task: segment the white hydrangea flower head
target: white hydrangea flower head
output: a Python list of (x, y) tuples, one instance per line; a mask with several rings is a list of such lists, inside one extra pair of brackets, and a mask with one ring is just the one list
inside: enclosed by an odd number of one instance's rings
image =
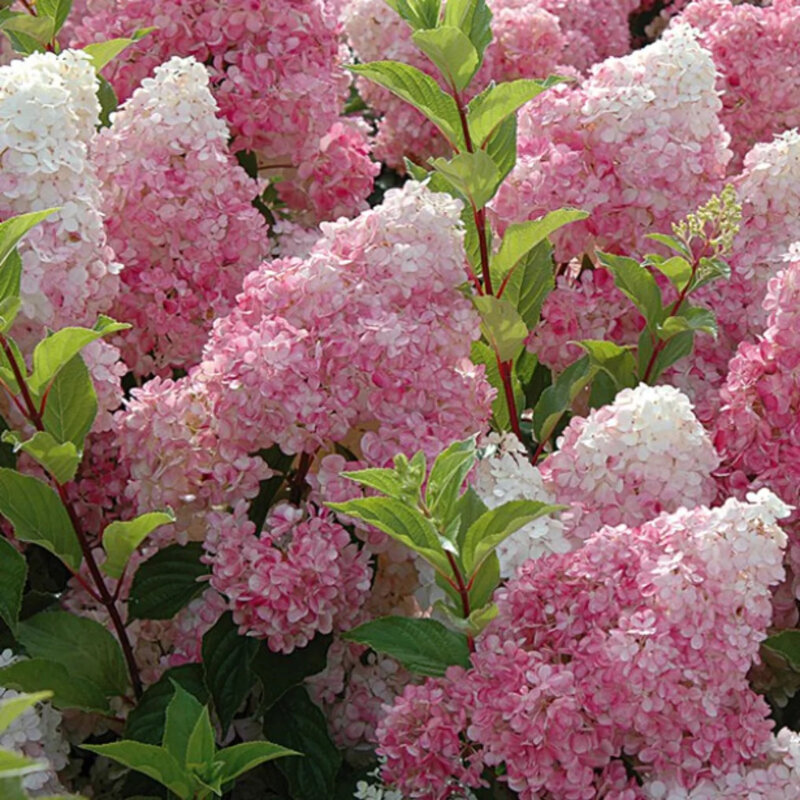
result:
[(564, 515), (569, 534), (582, 540), (604, 525), (638, 525), (662, 513), (712, 503), (716, 493), (716, 484), (710, 473), (718, 466), (719, 458), (707, 433), (695, 416), (689, 399), (675, 387), (639, 385), (635, 388), (622, 390), (611, 404), (593, 411), (586, 418), (574, 417), (558, 441), (558, 450), (542, 464), (545, 487), (554, 495), (558, 503), (570, 504), (570, 511)]
[(35, 53), (0, 68), (0, 218), (59, 206), (58, 210), (28, 234), (20, 248), (23, 263), (21, 294), (23, 315), (37, 337), (45, 325), (55, 328), (70, 324), (93, 323), (98, 313), (106, 310), (119, 288), (117, 273), (122, 269), (107, 243), (103, 225), (99, 182), (92, 169), (89, 152), (99, 118), (99, 105), (96, 95), (97, 79), (88, 54), (67, 50), (59, 54)]
[[(475, 482), (473, 488), (488, 507), (493, 509), (509, 501), (522, 500), (532, 500), (551, 504), (555, 502), (553, 494), (545, 488), (541, 474), (531, 463), (525, 447), (513, 433), (502, 434), (492, 433), (480, 440), (482, 456), (477, 465)], [(536, 558), (546, 554), (567, 552), (571, 546), (564, 533), (564, 524), (554, 516), (544, 516), (525, 525), (501, 543), (496, 550), (500, 563), (500, 573), (503, 578), (513, 578), (519, 566), (529, 559)]]
[[(44, 787), (53, 788), (59, 786), (54, 773), (67, 766), (69, 744), (60, 729), (62, 715), (48, 703), (44, 702), (26, 710), (11, 723), (7, 729), (0, 734), (0, 749), (14, 751), (30, 758), (49, 761), (51, 769), (26, 775), (23, 780), (25, 788), (30, 791), (37, 791)], [(0, 667), (8, 666), (18, 660), (9, 649), (0, 652)], [(0, 687), (0, 701), (12, 699), (21, 693)]]

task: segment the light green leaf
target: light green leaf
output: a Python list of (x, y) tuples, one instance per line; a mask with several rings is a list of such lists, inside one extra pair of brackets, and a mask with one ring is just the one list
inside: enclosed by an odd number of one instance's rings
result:
[(477, 609), (484, 607), (491, 599), (500, 582), (500, 568), (498, 556), (493, 550), (483, 561), (471, 580), (472, 586), (469, 591), (470, 608)]
[(82, 558), (81, 547), (66, 511), (59, 498), (51, 488), (39, 480), (7, 468), (0, 468), (0, 511), (13, 525), (18, 539), (36, 544), (49, 550), (74, 571), (78, 571)]
[(474, 436), (465, 440), (454, 442), (437, 456), (430, 473), (426, 488), (426, 504), (434, 516), (444, 521), (449, 519), (454, 506), (459, 497), (461, 487), (468, 474), (476, 462), (476, 441)]
[(45, 16), (34, 16), (22, 12), (13, 13), (0, 21), (0, 30), (21, 34), (32, 39), (40, 45), (46, 45), (51, 42), (55, 34), (54, 20)]
[(587, 212), (574, 209), (563, 208), (549, 213), (537, 220), (511, 224), (506, 230), (499, 250), (492, 260), (492, 272), (494, 281), (501, 281), (520, 261), (524, 256), (553, 233), (567, 224), (588, 218)]
[(498, 187), (516, 165), (517, 155), (517, 122), (516, 115), (509, 115), (497, 128), (489, 138), (484, 149), (497, 167), (499, 172)]
[(200, 561), (204, 552), (201, 542), (191, 542), (185, 546), (172, 545), (160, 550), (137, 568), (132, 585), (129, 598), (129, 614), (131, 619), (169, 619), (207, 588), (207, 584), (199, 580), (210, 573), (210, 567)]
[(107, 757), (129, 768), (144, 774), (165, 786), (183, 800), (190, 800), (194, 795), (194, 786), (191, 778), (172, 755), (163, 748), (128, 740), (123, 740), (103, 745), (81, 745), (82, 749)]
[[(12, 393), (19, 394), (19, 388), (12, 365), (8, 359), (4, 349), (0, 349), (0, 377)], [(6, 340), (15, 362), (21, 373), (27, 375), (24, 358), (15, 341), (10, 337), (6, 335)]]
[(23, 441), (20, 434), (15, 431), (7, 431), (2, 434), (2, 441), (14, 445), (15, 452), (22, 451), (27, 453), (50, 473), (57, 482), (62, 484), (72, 480), (75, 475), (81, 458), (72, 442), (60, 443), (48, 432), (38, 431), (29, 439)]
[(49, 768), (47, 761), (39, 761), (28, 758), (17, 753), (5, 750), (0, 750), (0, 774), (4, 779), (15, 777), (19, 777), (33, 773), (43, 771)]
[(501, 361), (512, 361), (518, 356), (522, 349), (529, 332), (526, 325), (515, 308), (506, 298), (486, 295), (472, 297), (473, 302), (481, 317), (481, 331)]
[(216, 749), (214, 731), (210, 718), (208, 707), (204, 706), (192, 730), (187, 743), (186, 754), (186, 764), (196, 767), (200, 767), (199, 771), (202, 775), (207, 775), (207, 766), (213, 761)]
[(465, 570), (470, 576), (482, 562), (500, 543), (529, 522), (560, 509), (562, 507), (531, 500), (508, 501), (501, 506), (487, 511), (469, 527), (465, 535), (461, 556)]
[(661, 244), (677, 253), (681, 256), (687, 259), (693, 258), (691, 252), (682, 241), (675, 237), (670, 235), (656, 233), (654, 234), (647, 234), (646, 237)]
[(222, 777), (225, 783), (233, 780), (263, 763), (286, 756), (302, 755), (296, 751), (265, 741), (252, 741), (231, 746), (217, 752), (215, 756), (216, 761), (222, 762), (223, 766)]
[(439, 70), (447, 82), (460, 92), (469, 84), (479, 65), (478, 53), (467, 36), (456, 27), (445, 25), (429, 30), (418, 30), (411, 36), (414, 42), (428, 57)]
[(397, 12), (414, 30), (435, 28), (439, 21), (441, 5), (441, 0), (387, 0), (387, 4)]
[(631, 258), (605, 253), (598, 252), (599, 261), (612, 273), (616, 286), (630, 299), (643, 315), (650, 330), (654, 330), (662, 318), (662, 302), (660, 290), (653, 276), (647, 269)]
[(52, 697), (52, 692), (46, 691), (27, 694), (23, 694), (7, 699), (0, 700), (0, 733), (3, 733), (15, 719), (37, 703), (48, 699)]
[(484, 151), (480, 150), (473, 153), (463, 152), (449, 160), (442, 158), (431, 159), (430, 163), (436, 172), (444, 176), (471, 204), (477, 210), (482, 209), (494, 195), (500, 183), (500, 174), (497, 166), (489, 155)]
[(116, 38), (101, 42), (95, 42), (84, 46), (83, 49), (91, 58), (92, 64), (97, 74), (110, 62), (128, 47), (156, 28), (147, 28), (139, 31), (131, 38)]
[(545, 90), (546, 86), (541, 80), (521, 79), (496, 85), (491, 84), (470, 102), (468, 108), (468, 121), (473, 145), (477, 148), (481, 148), (496, 129), (510, 114), (514, 114), (519, 108)]
[[(537, 245), (526, 254), (509, 275), (502, 297), (515, 307), (529, 330), (533, 330), (539, 322), (541, 309), (546, 298), (555, 287), (555, 272), (551, 244), (545, 240)], [(493, 278), (499, 287), (501, 283)]]
[(103, 532), (102, 541), (103, 547), (107, 555), (107, 559), (101, 567), (105, 573), (114, 578), (120, 578), (131, 556), (143, 541), (158, 527), (174, 522), (175, 518), (171, 510), (165, 512), (151, 512), (143, 514), (130, 521), (116, 521), (109, 524)]
[(465, 636), (449, 630), (435, 620), (387, 616), (370, 621), (344, 634), (342, 638), (368, 646), (377, 652), (389, 655), (411, 671), (425, 676), (442, 676), (448, 667), (455, 665), (470, 668), (469, 647)]
[(394, 497), (398, 499), (408, 498), (410, 493), (413, 498), (415, 491), (415, 487), (402, 480), (395, 469), (387, 468), (370, 468), (362, 470), (341, 472), (341, 476), (349, 479), (363, 486), (374, 489), (390, 497)]
[(9, 330), (13, 323), (21, 308), (21, 300), (17, 297), (8, 297), (0, 301), (0, 332), (5, 332)]
[(50, 660), (62, 664), (71, 676), (80, 677), (98, 686), (108, 696), (123, 695), (128, 687), (127, 669), (119, 643), (103, 625), (91, 619), (60, 611), (46, 611), (29, 618), (19, 624), (18, 639), (32, 657)]
[(355, 499), (340, 503), (326, 503), (334, 510), (362, 520), (375, 527), (419, 553), (434, 566), (447, 573), (449, 566), (443, 548), (433, 524), (417, 510), (408, 506), (402, 501), (389, 497), (369, 497)]
[(684, 306), (677, 315), (667, 317), (658, 327), (657, 334), (661, 340), (668, 340), (683, 331), (700, 331), (711, 334), (716, 340), (718, 333), (718, 328), (716, 318), (713, 312), (705, 308)]
[(73, 0), (36, 0), (36, 9), (39, 16), (47, 16), (53, 20), (54, 35), (57, 34), (62, 27), (68, 16), (72, 7)]
[(453, 26), (464, 32), (472, 43), (480, 59), (482, 59), (485, 49), (492, 40), (491, 21), (493, 15), (484, 0), (448, 0), (445, 10), (444, 25)]
[[(18, 243), (27, 232), (57, 210), (57, 208), (50, 208), (45, 210), (19, 215), (0, 223), (0, 268), (5, 268), (7, 260), (14, 251)], [(25, 13), (20, 16), (30, 19), (36, 20)]]
[(648, 254), (645, 260), (645, 264), (652, 266), (664, 274), (678, 291), (682, 291), (692, 278), (692, 266), (684, 257), (676, 256), (666, 259), (654, 254)]
[(534, 409), (534, 433), (539, 442), (547, 441), (550, 437), (564, 413), (570, 409), (575, 398), (591, 381), (597, 372), (597, 367), (592, 364), (588, 356), (584, 356), (569, 366), (558, 376), (553, 384), (545, 389)]
[(637, 383), (636, 372), (636, 361), (629, 347), (623, 347), (612, 342), (603, 340), (583, 340), (577, 342), (588, 355), (592, 364), (611, 378), (617, 390), (634, 387)]
[[(5, 259), (4, 263), (0, 267), (0, 301), (5, 301), (13, 299), (18, 299), (20, 291), (22, 264), (18, 249), (12, 248)], [(1, 315), (8, 319), (8, 312)]]
[[(0, 617), (14, 635), (16, 634), (23, 594), (28, 572), (26, 559), (7, 541), (0, 536)], [(1, 722), (0, 724), (0, 734), (3, 729)], [(0, 722), (3, 716), (0, 713)]]
[[(166, 709), (162, 746), (170, 753), (181, 766), (185, 767), (189, 760), (187, 756), (190, 738), (196, 726), (203, 716), (206, 706), (199, 702), (195, 696), (184, 689), (179, 683), (173, 682), (174, 693)], [(213, 755), (213, 734), (212, 736), (212, 757)]]
[(720, 279), (729, 280), (731, 276), (731, 269), (729, 264), (724, 259), (717, 257), (712, 258), (701, 258), (698, 265), (698, 269), (691, 290), (692, 292), (701, 287), (715, 280)]
[(379, 61), (367, 64), (351, 65), (348, 69), (373, 81), (387, 89), (419, 110), (438, 127), (447, 140), (457, 149), (464, 149), (464, 139), (457, 107), (453, 98), (442, 90), (430, 76), (411, 66), (392, 61)]
[(71, 675), (63, 665), (51, 660), (35, 658), (18, 661), (0, 669), (0, 685), (25, 692), (52, 691), (52, 704), (59, 709), (76, 708), (91, 712), (108, 713), (110, 709), (108, 701), (100, 687), (79, 676)]
[(72, 442), (78, 450), (82, 450), (85, 438), (91, 428), (97, 413), (98, 404), (95, 390), (88, 370), (80, 355), (76, 355), (62, 367), (52, 383), (46, 398), (44, 412), (42, 416), (45, 430), (61, 442)]

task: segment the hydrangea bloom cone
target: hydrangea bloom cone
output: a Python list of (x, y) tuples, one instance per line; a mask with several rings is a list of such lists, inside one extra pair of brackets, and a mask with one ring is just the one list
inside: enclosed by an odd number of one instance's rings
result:
[(112, 126), (102, 131), (94, 146), (94, 159), (102, 180), (108, 237), (126, 267), (122, 277), (125, 288), (115, 307), (115, 316), (134, 325), (125, 337), (123, 351), (127, 362), (139, 375), (185, 366), (198, 360), (213, 320), (229, 312), (245, 275), (255, 268), (269, 249), (265, 223), (250, 201), (259, 191), (258, 183), (248, 178), (227, 150), (228, 131), (223, 121), (216, 117), (217, 106), (208, 88), (208, 73), (193, 58), (173, 58), (154, 72), (113, 117)]
[(664, 512), (674, 512), (681, 506), (692, 507), (710, 503), (716, 496), (716, 483), (710, 475), (720, 462), (710, 438), (694, 415), (688, 398), (672, 386), (640, 386), (619, 392), (612, 403), (592, 412), (586, 417), (573, 417), (558, 442), (558, 450), (544, 461), (541, 468), (544, 485), (557, 502), (570, 505), (563, 517), (568, 533), (581, 541), (604, 525), (638, 525)]
[(746, 153), (758, 142), (767, 142), (776, 134), (800, 126), (800, 5), (794, 0), (776, 0), (762, 8), (749, 3), (735, 4), (728, 0), (696, 0), (688, 5), (681, 18), (699, 30), (703, 46), (710, 51), (719, 72), (718, 83), (723, 105), (721, 119), (732, 138), (731, 146), (736, 156), (731, 166), (738, 167)]
[(727, 147), (729, 137), (717, 119), (721, 104), (715, 90), (715, 69), (710, 54), (699, 46), (696, 33), (687, 26), (677, 26), (656, 43), (623, 58), (611, 58), (593, 68), (589, 76), (578, 88), (556, 87), (521, 110), (518, 162), (493, 202), (494, 214), (501, 229), (515, 221), (534, 218), (568, 204), (592, 212), (589, 220), (568, 226), (554, 237), (559, 260), (566, 260), (596, 246), (614, 251), (638, 253), (648, 246), (643, 236), (653, 230), (669, 230), (669, 223), (697, 207), (698, 202), (720, 189), (731, 154)]
[(721, 508), (679, 509), (636, 527), (602, 527), (576, 552), (533, 560), (498, 595), (499, 616), (477, 641), (470, 670), (452, 666), (445, 677), (407, 688), (378, 728), (384, 779), (412, 798), (445, 798), (453, 780), (474, 788), (481, 765), (504, 766), (503, 779), (524, 800), (548, 795), (561, 798), (638, 798), (619, 761), (622, 755), (644, 780), (673, 782), (687, 791), (767, 757), (773, 746), (767, 705), (749, 689), (746, 676), (771, 618), (770, 587), (781, 580), (784, 535), (776, 522), (788, 509), (766, 489), (744, 502), (729, 499)]

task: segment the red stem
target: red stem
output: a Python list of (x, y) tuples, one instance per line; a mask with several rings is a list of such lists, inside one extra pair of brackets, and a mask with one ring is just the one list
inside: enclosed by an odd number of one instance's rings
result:
[[(128, 668), (135, 696), (139, 699), (144, 691), (130, 641), (115, 602), (109, 591), (96, 562), (86, 534), (83, 530), (74, 507), (67, 493), (66, 487), (50, 476), (67, 513), (91, 575), (97, 589), (97, 594), (92, 593), (106, 608), (119, 639)], [(26, 407), (26, 416), (38, 431), (45, 431), (41, 416), (32, 398), (24, 375), (5, 336), (0, 333), (0, 344), (12, 369)], [(80, 583), (85, 584), (81, 578)]]
[[(445, 552), (456, 581), (457, 590), (461, 599), (463, 616), (465, 620), (469, 618), (470, 612), (469, 590), (459, 569), (454, 557), (450, 552)], [(468, 644), (471, 652), (474, 651), (474, 640), (472, 636), (468, 634)]]
[(509, 412), (511, 428), (514, 433), (521, 442), (524, 440), (519, 422), (519, 417), (516, 406), (510, 372), (510, 362), (502, 362), (496, 353), (498, 369), (503, 385), (505, 397)]

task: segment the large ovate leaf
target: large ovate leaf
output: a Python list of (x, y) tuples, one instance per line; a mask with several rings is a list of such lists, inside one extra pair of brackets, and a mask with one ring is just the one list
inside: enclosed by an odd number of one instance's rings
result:
[(491, 295), (473, 296), (473, 302), (481, 317), (481, 331), (488, 342), (501, 361), (512, 361), (518, 356), (522, 349), (529, 332), (525, 323), (513, 305), (504, 297), (499, 298)]
[(439, 20), (441, 5), (441, 0), (387, 0), (387, 4), (397, 12), (414, 30), (435, 28)]
[(548, 440), (564, 414), (570, 409), (575, 398), (590, 383), (597, 371), (597, 367), (593, 365), (588, 356), (584, 356), (569, 366), (558, 376), (553, 384), (544, 390), (534, 409), (534, 432), (539, 443)]
[(194, 782), (189, 775), (169, 752), (163, 748), (130, 740), (123, 740), (102, 745), (82, 745), (83, 749), (111, 759), (131, 769), (141, 772), (159, 782), (183, 800), (190, 800), (194, 795)]
[(218, 751), (215, 755), (215, 760), (223, 763), (222, 778), (223, 782), (230, 781), (264, 763), (281, 757), (303, 755), (299, 752), (265, 741), (253, 741), (239, 744)]
[(432, 159), (430, 163), (434, 170), (446, 178), (476, 210), (482, 209), (492, 198), (499, 185), (501, 178), (497, 165), (486, 152), (480, 150), (473, 153), (465, 152), (457, 155), (449, 160), (442, 158)]
[(444, 25), (453, 26), (464, 32), (473, 45), (481, 60), (485, 50), (492, 39), (491, 22), (492, 14), (485, 0), (448, 0), (445, 10)]
[(236, 712), (249, 694), (257, 678), (251, 667), (253, 661), (259, 650), (259, 642), (251, 637), (241, 635), (231, 613), (227, 611), (203, 637), (202, 650), (205, 680), (211, 694), (224, 737)]
[(369, 647), (378, 652), (392, 657), (412, 672), (428, 676), (442, 676), (449, 666), (457, 665), (466, 668), (470, 666), (468, 645), (466, 637), (450, 630), (435, 620), (389, 616), (370, 621), (344, 634), (343, 638)]
[(515, 115), (509, 115), (496, 129), (490, 136), (485, 145), (484, 149), (497, 167), (499, 175), (498, 186), (502, 182), (515, 166), (517, 158), (517, 120)]
[[(0, 302), (5, 303), (8, 301), (18, 300), (20, 291), (22, 268), (21, 258), (17, 249), (13, 248), (8, 255), (3, 263), (0, 267)], [(7, 312), (1, 315), (5, 321), (10, 324), (9, 320), (10, 314)]]
[(507, 227), (499, 250), (492, 260), (493, 281), (501, 281), (520, 261), (527, 253), (557, 230), (570, 223), (584, 219), (588, 217), (587, 212), (574, 209), (564, 208), (549, 213), (537, 220), (515, 223)]
[(151, 512), (143, 514), (129, 521), (116, 521), (111, 523), (105, 528), (102, 538), (102, 545), (108, 557), (101, 567), (105, 573), (115, 578), (120, 578), (131, 556), (143, 541), (158, 527), (174, 522), (174, 514), (170, 511), (164, 512)]
[(14, 635), (16, 632), (28, 570), (25, 558), (10, 544), (4, 538), (0, 537), (0, 617)]
[(479, 65), (478, 53), (467, 36), (456, 27), (445, 25), (433, 29), (416, 31), (412, 36), (414, 42), (428, 57), (439, 70), (448, 83), (460, 92), (470, 83)]
[(477, 148), (481, 148), (489, 137), (508, 116), (514, 113), (523, 105), (545, 90), (546, 85), (543, 81), (531, 79), (520, 79), (496, 85), (492, 84), (474, 98), (468, 105), (468, 121), (473, 145)]
[(57, 483), (65, 483), (74, 479), (81, 458), (73, 442), (59, 442), (47, 431), (38, 431), (29, 439), (23, 440), (18, 432), (8, 431), (3, 433), (2, 438), (4, 442), (13, 444), (16, 451), (23, 451), (29, 455), (50, 473)]
[(61, 29), (69, 14), (74, 0), (36, 0), (36, 8), (38, 16), (45, 16), (53, 19), (53, 26), (54, 36)]
[(52, 704), (60, 709), (73, 708), (91, 712), (108, 713), (110, 709), (108, 701), (101, 688), (92, 682), (81, 677), (70, 674), (62, 664), (48, 659), (33, 658), (18, 661), (0, 669), (0, 685), (26, 692), (52, 691)]
[(127, 38), (116, 38), (100, 42), (94, 42), (86, 45), (82, 48), (91, 58), (92, 64), (96, 72), (100, 72), (106, 65), (132, 44), (138, 41), (146, 35), (156, 29), (154, 27), (137, 30), (133, 37)]
[[(548, 241), (542, 241), (525, 254), (507, 278), (503, 294), (504, 298), (515, 307), (528, 329), (532, 330), (538, 324), (543, 304), (548, 295), (555, 287), (555, 273), (551, 247)], [(498, 288), (502, 281), (497, 281)]]
[(616, 389), (631, 388), (637, 384), (636, 369), (636, 361), (629, 347), (624, 347), (609, 341), (601, 340), (583, 340), (577, 343), (586, 351), (593, 366), (607, 374), (613, 382)]
[(452, 97), (443, 91), (431, 77), (411, 66), (392, 61), (380, 61), (367, 64), (351, 65), (350, 70), (379, 84), (415, 107), (437, 126), (448, 141), (457, 149), (464, 149), (464, 140), (457, 107)]
[(442, 519), (449, 517), (451, 510), (459, 497), (461, 486), (476, 460), (476, 445), (475, 436), (465, 440), (455, 442), (438, 455), (431, 469), (426, 488), (426, 504), (433, 515)]
[(178, 683), (173, 683), (174, 692), (166, 708), (163, 735), (161, 744), (176, 760), (180, 765), (185, 767), (187, 763), (187, 753), (189, 741), (197, 723), (201, 718), (206, 707), (194, 695), (187, 691)]
[(82, 560), (82, 550), (68, 515), (57, 494), (48, 486), (38, 479), (20, 474), (12, 469), (0, 468), (0, 511), (12, 524), (18, 539), (36, 544), (49, 550), (76, 572)]
[(101, 624), (91, 619), (60, 611), (46, 611), (38, 614), (20, 623), (17, 637), (32, 657), (50, 660), (63, 665), (71, 675), (85, 679), (98, 686), (108, 696), (125, 694), (128, 684), (127, 671), (120, 645), (111, 633)]
[(677, 314), (666, 317), (657, 328), (657, 334), (660, 339), (667, 340), (684, 331), (704, 332), (710, 334), (716, 339), (718, 334), (718, 326), (714, 313), (708, 309), (684, 305)]
[(419, 553), (433, 565), (442, 571), (448, 571), (448, 563), (434, 525), (418, 511), (399, 500), (389, 497), (366, 497), (339, 503), (327, 503), (328, 506), (337, 511), (362, 520), (375, 527)]
[(461, 558), (465, 569), (470, 576), (482, 562), (499, 544), (526, 524), (540, 517), (559, 510), (560, 506), (553, 505), (531, 500), (514, 500), (487, 511), (470, 526), (465, 535), (461, 551)]
[[(57, 210), (55, 207), (43, 210), (19, 215), (6, 220), (0, 224), (0, 269), (4, 269), (8, 258), (12, 255), (17, 245), (26, 233)], [(5, 22), (2, 27), (7, 28)], [(20, 15), (29, 18), (28, 15)]]
[(78, 450), (82, 450), (85, 438), (91, 428), (97, 413), (98, 407), (96, 393), (88, 370), (80, 355), (76, 355), (59, 371), (47, 394), (42, 419), (46, 431), (61, 442), (72, 442)]
[(662, 316), (662, 300), (660, 290), (653, 276), (647, 269), (631, 258), (605, 253), (598, 253), (598, 257), (602, 265), (610, 271), (618, 288), (630, 299), (645, 318), (649, 329), (654, 330), (661, 320)]
[(132, 619), (169, 619), (206, 589), (207, 584), (198, 580), (210, 573), (210, 568), (200, 560), (204, 550), (199, 542), (191, 542), (185, 546), (172, 545), (161, 550), (139, 566), (135, 574), (129, 597), (129, 612)]
[(287, 779), (291, 800), (316, 800), (333, 797), (336, 776), (342, 763), (342, 755), (330, 739), (326, 720), (322, 712), (310, 699), (305, 689), (299, 686), (290, 690), (268, 712), (263, 723), (266, 738), (303, 755), (280, 758), (275, 765)]

